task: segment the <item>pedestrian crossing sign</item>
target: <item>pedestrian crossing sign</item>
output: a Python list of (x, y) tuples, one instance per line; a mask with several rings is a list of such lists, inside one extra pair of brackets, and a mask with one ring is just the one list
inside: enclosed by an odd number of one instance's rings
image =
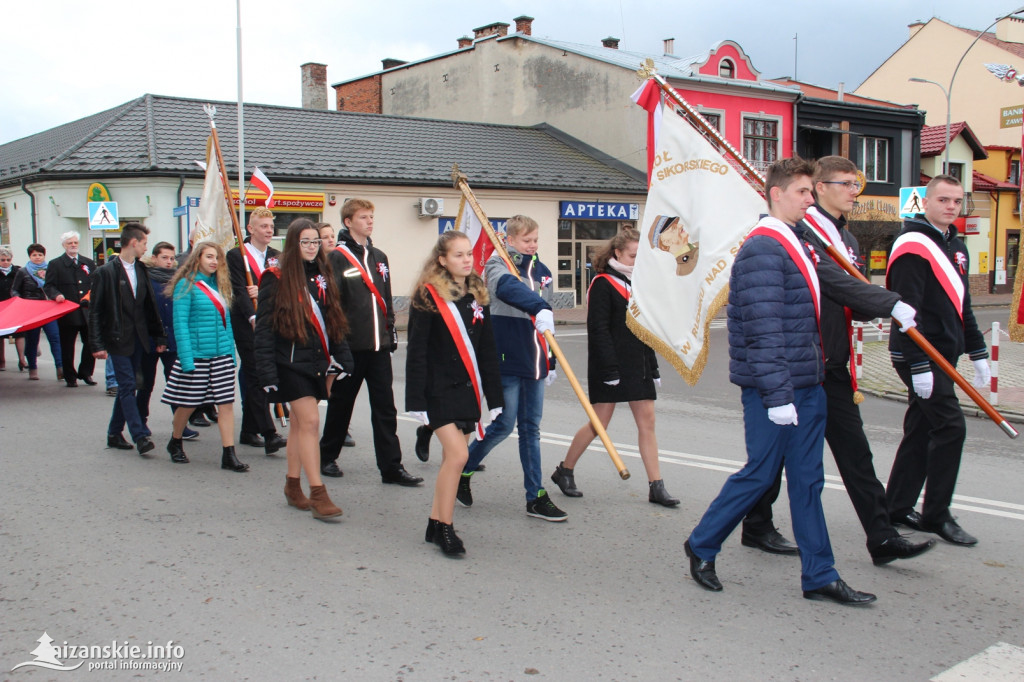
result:
[(915, 187), (900, 187), (900, 218), (911, 218), (915, 215), (924, 212), (923, 199), (926, 194), (926, 187), (921, 186)]
[(88, 201), (89, 221), (90, 229), (105, 230), (120, 230), (117, 202), (111, 201)]

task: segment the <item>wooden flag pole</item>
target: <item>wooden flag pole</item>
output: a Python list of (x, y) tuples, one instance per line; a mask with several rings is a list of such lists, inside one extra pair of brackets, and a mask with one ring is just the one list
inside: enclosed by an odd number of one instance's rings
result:
[[(741, 168), (747, 181), (764, 196), (764, 179), (745, 157), (728, 142), (716, 129), (712, 128), (692, 106), (654, 70), (653, 60), (648, 59), (642, 68), (636, 74), (643, 79), (652, 78), (671, 99), (682, 108), (687, 115), (687, 119), (703, 134), (709, 138)], [(995, 409), (934, 347), (916, 328), (910, 328), (906, 333), (956, 384), (960, 386), (977, 405), (1011, 438), (1016, 438), (1018, 433)], [(826, 246), (830, 256), (850, 274), (865, 282), (871, 282), (832, 246)]]
[[(622, 480), (630, 479), (630, 474), (617, 451), (562, 351), (552, 332), (546, 331), (544, 336), (588, 417), (592, 427), (602, 442)], [(496, 251), (514, 276), (518, 277), (518, 269), (513, 263), (504, 245), (495, 232), (468, 184), (467, 176), (459, 170), (455, 163), (452, 170), (453, 186), (461, 191), (489, 238)]]

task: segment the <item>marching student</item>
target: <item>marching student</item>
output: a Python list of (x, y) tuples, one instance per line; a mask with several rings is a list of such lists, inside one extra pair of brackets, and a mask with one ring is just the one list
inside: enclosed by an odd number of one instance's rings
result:
[[(661, 384), (655, 352), (629, 330), (626, 324), (627, 306), (639, 240), (639, 233), (634, 228), (625, 228), (609, 241), (605, 248), (593, 260), (594, 276), (587, 294), (588, 366), (589, 397), (596, 413), (605, 427), (609, 424), (617, 403), (628, 403), (638, 430), (639, 449), (649, 482), (649, 502), (669, 507), (677, 506), (681, 501), (668, 494), (661, 476), (655, 427), (655, 412), (656, 386)], [(557, 466), (551, 478), (568, 497), (583, 497), (574, 481), (574, 466), (597, 434), (589, 422), (576, 432), (564, 461)]]
[[(346, 319), (338, 303), (339, 297), (331, 268), (321, 249), (320, 234), (311, 220), (300, 218), (289, 224), (279, 267), (266, 270), (260, 284), (255, 333), (255, 358), (262, 389), (276, 402), (289, 402), (292, 422), (287, 448), (286, 499), (289, 505), (301, 510), (311, 510), (314, 517), (320, 520), (341, 517), (342, 511), (330, 499), (320, 476), (318, 438), (320, 425), (318, 403), (327, 397), (335, 376), (343, 376), (352, 369), (353, 362), (344, 338), (347, 330)], [(300, 477), (304, 469), (310, 486), (310, 498), (302, 492)]]
[[(337, 246), (336, 231), (330, 223), (320, 222), (315, 225), (320, 235), (322, 242), (321, 247), (325, 255), (330, 259), (330, 255)], [(343, 447), (355, 447), (356, 443), (352, 437), (350, 431), (348, 431), (343, 442)]]
[(499, 356), (504, 405), (509, 407), (487, 427), (484, 438), (471, 444), (457, 493), (457, 500), (466, 508), (473, 505), (470, 478), (490, 451), (504, 440), (518, 423), (518, 445), (524, 476), (527, 515), (547, 521), (564, 522), (568, 515), (555, 505), (543, 487), (539, 429), (543, 408), (544, 390), (556, 377), (543, 335), (544, 331), (554, 331), (554, 320), (551, 308), (552, 280), (550, 271), (537, 257), (539, 230), (537, 222), (527, 216), (515, 215), (506, 224), (508, 255), (519, 272), (511, 273), (500, 254), (495, 252), (485, 264), (485, 279), (491, 299), (492, 322)]
[(502, 413), (503, 400), (501, 380), (488, 305), (490, 299), (485, 283), (473, 270), (473, 245), (463, 232), (447, 231), (440, 236), (420, 276), (412, 296), (409, 318), (406, 375), (406, 410), (434, 431), (442, 445), (442, 463), (439, 470), (425, 540), (435, 542), (447, 556), (465, 553), (464, 544), (454, 531), (452, 522), (456, 494), (462, 470), (468, 458), (468, 438), (479, 426), (485, 396), (492, 420)]
[(854, 590), (843, 581), (836, 570), (821, 501), (824, 478), (822, 462), (826, 413), (823, 354), (819, 328), (821, 290), (812, 254), (799, 237), (803, 231), (797, 226), (813, 202), (814, 165), (796, 157), (774, 162), (768, 169), (765, 186), (770, 215), (761, 219), (741, 246), (730, 275), (728, 317), (731, 382), (741, 387), (747, 459), (742, 469), (730, 476), (684, 544), (692, 578), (699, 586), (712, 591), (722, 591), (714, 563), (723, 543), (756, 501), (769, 489), (780, 466), (785, 466), (793, 525), (802, 561), (801, 583), (805, 599), (829, 600), (846, 605), (865, 605), (876, 601), (875, 595)]
[(347, 340), (354, 359), (352, 375), (337, 381), (330, 392), (322, 437), (320, 441), (321, 474), (340, 478), (344, 473), (336, 464), (350, 424), (355, 401), (365, 380), (368, 389), (375, 456), (383, 483), (409, 487), (421, 485), (424, 479), (408, 474), (402, 463), (402, 454), (397, 432), (397, 413), (393, 391), (393, 374), (391, 354), (398, 348), (391, 288), (391, 276), (387, 255), (374, 246), (370, 236), (374, 230), (374, 205), (366, 199), (352, 198), (343, 203), (341, 214), (344, 225), (338, 236), (338, 245), (329, 257), (349, 329)]
[[(267, 397), (260, 384), (260, 378), (256, 372), (253, 347), (256, 312), (253, 305), (263, 271), (278, 264), (278, 252), (270, 246), (275, 229), (273, 212), (260, 206), (251, 213), (247, 227), (250, 236), (245, 243), (228, 251), (226, 257), (233, 291), (232, 328), (240, 363), (239, 386), (242, 396), (242, 416), (239, 440), (240, 444), (263, 448), (267, 455), (274, 454), (286, 445), (286, 439), (277, 432), (270, 411)], [(246, 270), (251, 271), (253, 284), (247, 285)]]
[(238, 460), (234, 446), (234, 398), (235, 346), (231, 328), (232, 289), (223, 249), (213, 242), (201, 241), (194, 245), (185, 262), (172, 277), (166, 288), (172, 300), (172, 314), (177, 356), (173, 363), (161, 401), (173, 408), (172, 436), (166, 447), (173, 463), (189, 463), (182, 442), (189, 419), (196, 409), (209, 404), (217, 405), (217, 421), (222, 443), (221, 469), (242, 473), (249, 470), (249, 465)]

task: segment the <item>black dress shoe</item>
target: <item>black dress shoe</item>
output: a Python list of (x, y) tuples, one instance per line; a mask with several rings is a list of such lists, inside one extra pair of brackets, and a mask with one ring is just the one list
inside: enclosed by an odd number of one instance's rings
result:
[(957, 524), (955, 520), (950, 519), (940, 524), (924, 524), (922, 529), (928, 532), (935, 533), (944, 540), (952, 544), (964, 546), (974, 546), (979, 540), (965, 531)]
[(890, 520), (893, 525), (901, 525), (916, 531), (924, 531), (923, 520), (920, 514), (915, 510), (911, 509), (908, 513), (903, 514), (891, 515)]
[(74, 380), (70, 381), (66, 381), (66, 387), (70, 388), (74, 388), (79, 386), (78, 382)]
[(190, 417), (188, 421), (192, 426), (203, 427), (209, 427), (211, 424), (204, 415), (198, 412), (194, 412)]
[(97, 385), (97, 382), (93, 380), (91, 376), (87, 376), (89, 377), (80, 377), (81, 381), (85, 384), (89, 386), (93, 386)]
[(797, 555), (799, 551), (798, 547), (790, 542), (775, 529), (771, 531), (763, 534), (757, 535), (743, 531), (741, 537), (741, 544), (745, 546), (759, 549), (768, 553), (783, 555)]
[(692, 551), (688, 540), (684, 542), (684, 550), (686, 555), (689, 559), (690, 570), (690, 574), (697, 584), (706, 589), (712, 591), (722, 591), (723, 588), (716, 574), (714, 561), (705, 561), (696, 556)]
[(265, 454), (269, 456), (274, 454), (287, 445), (287, 440), (278, 433), (275, 433), (265, 438), (265, 446), (264, 444)]
[(242, 462), (236, 457), (234, 446), (223, 446), (221, 469), (237, 472), (247, 472), (250, 468), (248, 464)]
[(189, 459), (183, 448), (182, 438), (175, 438), (172, 436), (166, 447), (167, 450), (173, 463), (189, 463)]
[(817, 589), (803, 592), (804, 598), (811, 600), (829, 600), (843, 605), (862, 606), (875, 602), (877, 598), (874, 594), (858, 591), (851, 588), (840, 578), (835, 581)]
[(212, 406), (204, 410), (204, 414), (207, 420), (212, 423), (218, 423), (218, 417), (217, 408)]
[(147, 436), (143, 436), (136, 440), (135, 446), (141, 456), (153, 450), (156, 447), (151, 438)]
[(887, 564), (897, 559), (906, 559), (916, 557), (934, 547), (936, 542), (930, 539), (920, 543), (914, 543), (901, 536), (896, 536), (888, 539), (876, 548), (869, 550), (875, 566)]
[(239, 443), (253, 447), (262, 448), (266, 446), (263, 438), (260, 435), (242, 432), (239, 438)]
[(125, 450), (129, 450), (134, 449), (134, 446), (125, 439), (122, 434), (119, 433), (115, 435), (108, 434), (107, 441), (107, 447)]
[(386, 484), (396, 484), (401, 486), (410, 487), (417, 486), (423, 483), (424, 478), (412, 476), (401, 465), (396, 469), (386, 473), (382, 473), (382, 482)]
[(337, 465), (336, 461), (332, 461), (321, 467), (321, 474), (325, 476), (338, 478), (343, 477), (343, 472)]
[(433, 432), (428, 426), (422, 425), (416, 428), (415, 453), (418, 459), (423, 462), (427, 462), (429, 458), (429, 445)]
[(356, 443), (352, 437), (350, 433), (346, 433), (346, 435), (342, 447), (355, 447)]

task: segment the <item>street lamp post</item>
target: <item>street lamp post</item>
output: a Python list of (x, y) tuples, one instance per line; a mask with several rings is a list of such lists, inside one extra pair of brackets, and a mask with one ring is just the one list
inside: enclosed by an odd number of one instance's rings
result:
[(951, 90), (947, 90), (944, 86), (935, 81), (917, 77), (912, 77), (907, 80), (911, 82), (929, 83), (939, 87), (946, 99), (946, 118), (945, 141), (945, 151), (943, 172), (949, 174), (949, 157), (951, 122)]

